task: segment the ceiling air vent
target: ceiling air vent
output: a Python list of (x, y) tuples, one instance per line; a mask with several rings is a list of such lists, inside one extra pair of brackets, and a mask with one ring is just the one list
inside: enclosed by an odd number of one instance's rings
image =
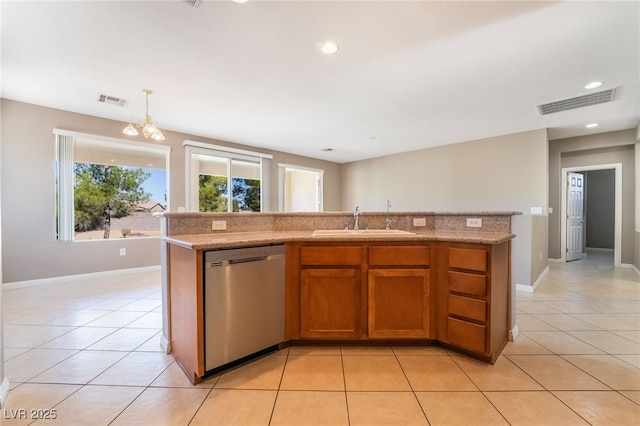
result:
[(199, 7), (201, 3), (201, 0), (182, 0), (186, 3), (193, 7)]
[(541, 115), (545, 115), (568, 110), (604, 103), (613, 101), (616, 88), (607, 90), (554, 102), (540, 105), (537, 106), (538, 110)]
[(98, 102), (123, 107), (127, 105), (129, 101), (126, 99), (119, 98), (103, 94), (98, 94)]

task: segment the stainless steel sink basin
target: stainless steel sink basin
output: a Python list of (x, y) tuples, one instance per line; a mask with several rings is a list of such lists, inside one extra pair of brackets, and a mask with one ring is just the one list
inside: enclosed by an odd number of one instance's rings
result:
[(352, 236), (396, 236), (403, 235), (407, 236), (411, 235), (415, 235), (415, 233), (407, 231), (392, 229), (364, 229), (360, 230), (346, 229), (340, 229), (338, 230), (315, 230), (312, 235), (316, 237), (337, 236), (341, 236), (345, 237)]

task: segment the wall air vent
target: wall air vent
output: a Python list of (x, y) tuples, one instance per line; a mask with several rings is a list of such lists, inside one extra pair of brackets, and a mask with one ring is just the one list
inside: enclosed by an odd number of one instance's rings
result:
[(607, 90), (558, 101), (540, 105), (537, 106), (540, 115), (545, 115), (568, 110), (604, 103), (613, 101), (615, 92), (615, 88)]
[(128, 103), (129, 101), (126, 99), (119, 98), (103, 94), (98, 94), (98, 102), (117, 106), (121, 107), (125, 107)]

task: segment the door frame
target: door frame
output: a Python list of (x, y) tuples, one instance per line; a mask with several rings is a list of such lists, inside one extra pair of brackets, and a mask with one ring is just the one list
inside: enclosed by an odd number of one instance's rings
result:
[(566, 258), (567, 238), (566, 234), (567, 230), (567, 223), (566, 219), (567, 211), (567, 199), (568, 193), (566, 184), (569, 172), (575, 172), (599, 170), (609, 170), (613, 169), (615, 172), (615, 197), (614, 228), (614, 267), (621, 267), (622, 212), (622, 163), (612, 163), (610, 164), (604, 164), (585, 166), (569, 167), (561, 169), (561, 177), (560, 182), (561, 188), (560, 192), (561, 196), (561, 213), (560, 217), (561, 227), (560, 231), (561, 233), (561, 262), (566, 262)]

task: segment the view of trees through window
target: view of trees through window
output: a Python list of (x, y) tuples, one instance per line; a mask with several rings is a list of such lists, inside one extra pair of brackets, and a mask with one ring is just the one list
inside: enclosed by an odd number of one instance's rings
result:
[[(150, 174), (139, 168), (135, 169), (118, 166), (108, 166), (97, 164), (75, 163), (74, 210), (74, 226), (77, 238), (78, 233), (102, 230), (104, 240), (110, 238), (112, 219), (119, 219), (130, 215), (138, 206), (149, 201), (151, 194), (146, 192), (143, 187), (144, 182), (149, 178)], [(131, 234), (131, 228), (121, 228), (118, 236), (126, 237)]]
[[(227, 212), (229, 196), (228, 189), (228, 180), (226, 176), (218, 176), (199, 174), (199, 212)], [(232, 177), (232, 211), (236, 212), (241, 211), (252, 211), (257, 212), (261, 211), (260, 196), (260, 180)]]

